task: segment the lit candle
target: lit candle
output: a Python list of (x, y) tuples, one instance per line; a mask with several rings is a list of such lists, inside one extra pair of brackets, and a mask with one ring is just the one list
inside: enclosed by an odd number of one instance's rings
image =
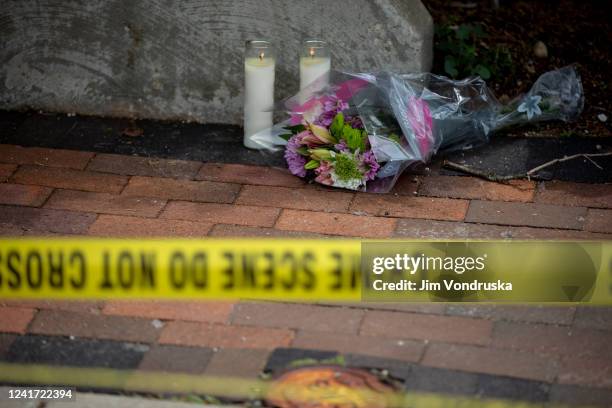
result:
[(314, 40), (304, 41), (300, 58), (300, 91), (318, 79), (317, 89), (323, 89), (329, 82), (329, 74), (331, 66), (331, 60), (326, 41)]
[(261, 131), (272, 127), (273, 123), (274, 88), (275, 74), (275, 62), (273, 50), (271, 44), (267, 41), (247, 41), (245, 55), (245, 89), (244, 112), (244, 137), (243, 142), (246, 147), (256, 149), (264, 148), (251, 137), (255, 134)]

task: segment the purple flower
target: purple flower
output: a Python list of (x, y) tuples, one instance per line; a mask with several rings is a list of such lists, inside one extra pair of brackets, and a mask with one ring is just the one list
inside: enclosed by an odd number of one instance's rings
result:
[(284, 155), (286, 161), (289, 169), (292, 174), (301, 177), (306, 177), (306, 169), (303, 167), (306, 163), (306, 158), (296, 151), (302, 146), (302, 140), (303, 136), (302, 133), (295, 135), (289, 139), (286, 148)]
[(340, 142), (334, 145), (335, 150), (339, 151), (340, 152), (348, 152), (349, 150), (349, 149), (346, 143), (345, 139), (341, 139)]
[(353, 129), (363, 129), (364, 127), (361, 118), (358, 116), (349, 116), (345, 118), (345, 123), (349, 124)]
[(363, 154), (361, 158), (361, 162), (364, 173), (364, 177), (365, 181), (369, 181), (374, 179), (380, 167), (371, 149)]
[(342, 111), (348, 108), (348, 103), (340, 99), (334, 95), (329, 95), (323, 102), (323, 112), (315, 122), (315, 124), (328, 128), (331, 124), (333, 120), (337, 113)]

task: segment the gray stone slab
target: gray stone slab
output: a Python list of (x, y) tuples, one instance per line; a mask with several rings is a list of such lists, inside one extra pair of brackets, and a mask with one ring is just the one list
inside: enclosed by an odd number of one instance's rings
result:
[(104, 367), (122, 369), (133, 369), (138, 367), (144, 353), (149, 350), (149, 346), (141, 344), (103, 340), (64, 337), (60, 336), (48, 336), (27, 335), (16, 338), (2, 359), (13, 363), (29, 363), (73, 366), (80, 367)]
[(35, 2), (7, 0), (0, 10), (0, 38), (4, 39), (0, 52), (0, 107), (7, 109), (29, 108), (111, 116), (133, 116), (162, 119), (190, 119), (200, 122), (242, 123), (243, 48), (246, 39), (269, 39), (277, 44), (277, 98), (294, 94), (298, 87), (298, 51), (304, 36), (321, 38), (331, 43), (332, 67), (354, 71), (394, 70), (404, 72), (429, 70), (432, 62), (433, 24), (431, 16), (419, 0), (318, 0), (297, 2), (280, 0), (237, 0), (183, 1), (141, 0), (127, 1), (43, 0)]

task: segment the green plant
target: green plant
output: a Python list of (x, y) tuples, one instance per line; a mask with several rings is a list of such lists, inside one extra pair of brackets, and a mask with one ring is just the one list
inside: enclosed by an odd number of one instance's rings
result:
[(452, 78), (477, 75), (486, 80), (496, 76), (507, 74), (512, 71), (512, 58), (507, 48), (501, 44), (491, 47), (486, 44), (487, 35), (481, 24), (462, 24), (458, 26), (447, 25), (436, 27), (436, 50), (437, 54), (444, 57), (444, 72)]

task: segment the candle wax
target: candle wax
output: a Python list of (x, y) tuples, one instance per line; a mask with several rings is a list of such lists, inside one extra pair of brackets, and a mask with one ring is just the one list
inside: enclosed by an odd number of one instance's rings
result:
[(329, 81), (329, 72), (331, 68), (331, 59), (328, 57), (302, 57), (300, 60), (300, 89), (303, 89), (319, 78), (325, 76), (320, 83), (323, 88)]
[(256, 133), (273, 126), (273, 115), (272, 111), (274, 99), (275, 61), (271, 58), (247, 58), (245, 61), (245, 89), (244, 112), (244, 146), (251, 148), (262, 148), (250, 137)]

